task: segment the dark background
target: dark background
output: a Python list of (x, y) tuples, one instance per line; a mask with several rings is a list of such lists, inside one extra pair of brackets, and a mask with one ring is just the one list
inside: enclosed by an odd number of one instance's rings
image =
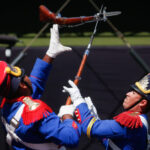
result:
[[(83, 71), (82, 78), (78, 85), (80, 89), (83, 96), (91, 96), (91, 97), (101, 119), (111, 119), (115, 115), (122, 111), (122, 103), (126, 93), (130, 88), (130, 84), (132, 84), (139, 79), (144, 76), (147, 72), (135, 61), (134, 57), (130, 54), (130, 50), (123, 46), (116, 46), (112, 47), (92, 47), (86, 63), (85, 67)], [(86, 48), (87, 47), (72, 47), (74, 51), (65, 53), (60, 55), (55, 59), (51, 73), (48, 81), (46, 87), (43, 97), (41, 99), (47, 103), (57, 113), (58, 113), (60, 106), (65, 104), (68, 95), (62, 92), (62, 88), (64, 85), (68, 86), (68, 79), (74, 80), (76, 74), (81, 61), (82, 56)], [(25, 68), (28, 76), (32, 69), (32, 67), (37, 57), (41, 58), (43, 57), (48, 47), (30, 47), (27, 52), (26, 55), (17, 65)], [(104, 149), (100, 143), (95, 139), (91, 141), (86, 137), (82, 135), (80, 141), (78, 148), (75, 148), (75, 150), (95, 150)], [(147, 64), (150, 67), (150, 59), (149, 46), (141, 47), (143, 46), (134, 47), (135, 50)], [(1, 133), (0, 140), (0, 145), (3, 150), (7, 150), (5, 143), (5, 139), (3, 130), (1, 124), (0, 133)], [(23, 47), (12, 47), (12, 56), (9, 60), (10, 62), (19, 54)], [(0, 47), (0, 60), (7, 60), (5, 56), (5, 49)]]
[[(0, 27), (0, 33), (6, 34), (7, 33), (15, 33), (19, 36), (23, 35), (24, 33), (37, 32), (43, 27), (44, 23), (40, 22), (39, 19), (39, 13), (38, 9), (41, 4), (45, 5), (48, 8), (52, 11), (55, 12), (64, 4), (65, 0), (15, 0), (11, 1), (7, 0), (3, 1), (0, 2), (0, 20), (1, 18)], [(134, 33), (147, 31), (148, 33), (150, 30), (149, 7), (149, 5), (148, 1), (143, 1), (127, 0), (123, 1), (119, 0), (100, 0), (93, 0), (97, 5), (100, 8), (102, 4), (107, 7), (107, 11), (120, 11), (123, 13), (120, 15), (115, 17), (109, 18), (115, 26), (123, 32), (130, 32)], [(64, 17), (71, 17), (84, 16), (93, 15), (97, 13), (96, 9), (92, 6), (89, 0), (70, 0), (69, 4), (62, 10), (61, 15)], [(92, 23), (81, 26), (72, 29), (64, 28), (63, 32), (75, 32), (92, 31), (93, 29), (93, 23)], [(110, 27), (105, 23), (101, 24), (105, 24), (100, 32), (108, 31), (112, 31)], [(45, 32), (49, 32), (47, 29)]]
[[(126, 92), (129, 90), (129, 85), (133, 83), (142, 77), (147, 73), (134, 59), (131, 55), (129, 49), (125, 47), (92, 47), (92, 48), (82, 75), (82, 79), (79, 83), (79, 87), (83, 96), (90, 96), (95, 104), (99, 114), (102, 119), (107, 119), (111, 118), (122, 110), (121, 104)], [(18, 0), (10, 1), (6, 0), (0, 2), (0, 16), (1, 20), (0, 25), (0, 34), (16, 33), (18, 37), (28, 33), (37, 33), (45, 24), (39, 21), (39, 17), (38, 8), (42, 3), (52, 11), (55, 12), (61, 7), (65, 0)], [(67, 98), (66, 94), (62, 93), (62, 86), (67, 84), (68, 79), (74, 79), (81, 61), (81, 58), (86, 47), (73, 47), (73, 51), (68, 53), (62, 54), (54, 61), (54, 66), (47, 83), (46, 89), (42, 98), (56, 113), (58, 113), (59, 107), (64, 104)], [(130, 0), (123, 1), (113, 0), (93, 0), (99, 7), (103, 4), (106, 6), (108, 11), (122, 11), (121, 15), (111, 18), (110, 19), (115, 26), (123, 32), (130, 32), (133, 34), (140, 32), (150, 32), (149, 7), (148, 1), (140, 1)], [(88, 0), (71, 0), (70, 2), (61, 13), (62, 16), (67, 17), (86, 16), (98, 13)], [(42, 58), (46, 51), (47, 47), (32, 47), (27, 51), (27, 55), (17, 64), (20, 66), (25, 68), (28, 74), (29, 74), (35, 61), (36, 57)], [(79, 146), (76, 150), (95, 150), (104, 149), (98, 141), (94, 140), (91, 141), (82, 135)], [(74, 28), (63, 28), (61, 32), (75, 32), (80, 34), (85, 31), (93, 31), (93, 23), (92, 23)], [(150, 67), (150, 59), (149, 46), (141, 47), (143, 46), (133, 47)], [(1, 147), (0, 149), (5, 150), (7, 149), (5, 142), (4, 132), (0, 123), (0, 143)], [(19, 53), (25, 47), (13, 47), (12, 52), (12, 56), (9, 60), (10, 63)], [(106, 23), (102, 23), (102, 28), (97, 32), (103, 32), (108, 31), (113, 32), (111, 28)], [(0, 60), (8, 60), (5, 56), (5, 47), (0, 48)], [(49, 33), (48, 28), (45, 32)]]

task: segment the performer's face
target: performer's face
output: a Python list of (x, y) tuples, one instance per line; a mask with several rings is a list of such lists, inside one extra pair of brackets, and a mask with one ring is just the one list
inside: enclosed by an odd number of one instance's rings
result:
[(28, 88), (27, 89), (30, 94), (31, 95), (33, 91), (32, 90), (32, 84), (28, 76), (25, 76), (23, 79), (23, 83), (25, 83)]
[(143, 97), (138, 93), (135, 91), (131, 91), (127, 93), (123, 103), (123, 108), (126, 109), (130, 108), (132, 106)]

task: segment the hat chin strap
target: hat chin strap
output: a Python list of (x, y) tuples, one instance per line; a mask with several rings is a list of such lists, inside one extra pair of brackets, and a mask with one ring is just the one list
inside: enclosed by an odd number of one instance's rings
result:
[(136, 103), (129, 107), (130, 108), (128, 108), (124, 110), (127, 111), (134, 107), (135, 106), (143, 100), (143, 97), (139, 99)]

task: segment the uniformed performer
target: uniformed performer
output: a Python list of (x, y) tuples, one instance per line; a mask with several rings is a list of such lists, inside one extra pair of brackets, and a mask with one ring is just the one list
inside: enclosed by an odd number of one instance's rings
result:
[(45, 56), (41, 61), (38, 57), (29, 78), (26, 74), (24, 69), (15, 66), (11, 66), (4, 61), (0, 61), (0, 95), (2, 98), (1, 109), (2, 119), (6, 132), (6, 140), (9, 145), (11, 149), (18, 150), (45, 150), (66, 149), (62, 146), (71, 147), (77, 146), (79, 139), (81, 133), (79, 124), (73, 120), (73, 113), (74, 109), (73, 105), (71, 106), (62, 106), (59, 112), (59, 116), (55, 114), (51, 108), (47, 104), (43, 102), (40, 98), (44, 90), (46, 82), (50, 72), (54, 58), (59, 54), (66, 51), (70, 51), (71, 49), (70, 47), (66, 47), (61, 44), (59, 40), (59, 36), (58, 25), (53, 25), (53, 28), (51, 28), (51, 35), (50, 44)]
[(105, 146), (107, 150), (111, 149), (116, 150), (145, 150), (147, 149), (148, 139), (148, 126), (147, 117), (146, 113), (150, 110), (150, 74), (148, 74), (140, 80), (131, 85), (131, 91), (128, 92), (123, 102), (123, 106), (125, 110), (125, 111), (116, 116), (111, 120), (102, 120), (98, 117), (97, 112), (95, 107), (90, 99), (86, 99), (81, 96), (80, 91), (76, 85), (70, 80), (68, 82), (71, 87), (69, 87), (63, 86), (64, 92), (68, 92), (71, 97), (73, 104), (76, 108), (75, 113), (78, 121), (81, 125), (82, 131), (90, 138), (95, 137), (102, 141)]

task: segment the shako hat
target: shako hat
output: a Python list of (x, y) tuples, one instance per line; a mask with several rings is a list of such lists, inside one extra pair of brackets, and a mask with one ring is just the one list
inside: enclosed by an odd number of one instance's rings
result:
[(4, 61), (0, 61), (0, 96), (5, 97), (9, 99), (14, 98), (16, 92), (18, 88), (22, 78), (23, 78), (25, 74), (24, 69), (18, 68), (20, 67), (12, 66), (8, 64)]
[(144, 99), (150, 100), (150, 73), (148, 74), (138, 81), (134, 83), (136, 84), (131, 85), (132, 88), (136, 91), (142, 96), (146, 98)]

